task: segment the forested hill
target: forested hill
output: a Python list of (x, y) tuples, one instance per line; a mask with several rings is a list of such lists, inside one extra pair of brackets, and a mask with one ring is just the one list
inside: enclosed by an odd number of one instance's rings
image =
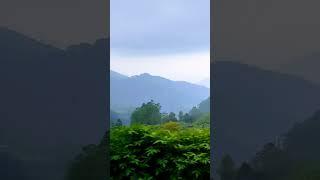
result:
[(296, 124), (285, 134), (286, 138), (285, 137), (284, 145), (288, 152), (290, 156), (294, 158), (296, 160), (311, 161), (315, 161), (319, 162), (320, 160), (320, 154), (319, 156), (320, 147), (319, 143), (317, 143), (320, 137), (320, 112), (319, 110), (315, 113), (309, 118), (302, 122)]
[(199, 110), (203, 113), (209, 113), (210, 111), (210, 97), (206, 99), (199, 104)]
[(63, 178), (68, 162), (84, 145), (99, 142), (106, 129), (106, 116), (107, 95), (105, 71), (108, 60), (108, 40), (104, 39), (99, 40), (92, 44), (81, 44), (72, 46), (65, 50), (60, 49), (50, 46), (11, 30), (4, 28), (0, 28), (0, 81), (1, 85), (0, 92), (0, 144), (9, 147), (9, 154), (13, 154), (15, 158), (22, 161), (24, 172), (34, 180), (41, 179), (54, 180)]
[(249, 65), (232, 62), (228, 62), (217, 61), (214, 70), (215, 76), (213, 80), (214, 94), (214, 112), (213, 114), (216, 127), (216, 151), (218, 159), (224, 153), (228, 153), (238, 161), (248, 160), (254, 154), (258, 148), (268, 142), (273, 142), (275, 137), (286, 132), (296, 121), (300, 121), (310, 116), (320, 106), (320, 88), (313, 84), (300, 78), (288, 75), (260, 69)]
[(177, 113), (181, 110), (185, 112), (190, 110), (194, 106), (198, 104), (209, 96), (209, 88), (202, 86), (181, 81), (174, 81), (161, 77), (148, 74), (147, 73), (131, 77), (127, 77), (118, 73), (111, 71), (110, 83), (111, 107), (115, 111), (139, 106), (143, 103), (152, 100), (161, 104), (162, 111), (169, 112), (173, 112)]

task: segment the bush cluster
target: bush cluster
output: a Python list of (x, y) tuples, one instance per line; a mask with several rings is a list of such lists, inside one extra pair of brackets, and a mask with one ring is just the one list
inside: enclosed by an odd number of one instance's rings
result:
[(186, 128), (182, 127), (176, 122), (170, 122), (162, 125), (155, 125), (151, 126), (147, 125), (135, 125), (128, 127), (124, 126), (112, 128), (110, 136), (111, 173), (112, 179), (124, 179), (130, 177), (134, 179), (209, 179), (210, 173), (210, 133), (209, 128)]

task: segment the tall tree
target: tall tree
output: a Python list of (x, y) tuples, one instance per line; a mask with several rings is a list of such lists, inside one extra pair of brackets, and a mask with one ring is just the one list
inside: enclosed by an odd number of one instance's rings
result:
[(117, 119), (116, 124), (115, 122), (115, 126), (117, 126), (118, 127), (123, 125), (122, 121), (120, 120), (122, 119)]
[(161, 113), (161, 123), (164, 123), (169, 122), (169, 114), (165, 112), (166, 113)]
[(183, 120), (184, 122), (188, 123), (192, 123), (192, 119), (190, 115), (188, 114), (190, 113), (186, 113), (185, 115), (184, 113)]
[(178, 121), (177, 120), (175, 113), (171, 112), (169, 114), (169, 120), (174, 122)]
[(132, 114), (131, 117), (131, 124), (144, 124), (151, 125), (160, 124), (161, 122), (161, 115), (160, 111), (161, 107), (159, 103), (155, 103), (152, 99), (151, 101), (147, 103), (143, 103), (141, 107), (137, 108), (136, 109)]
[(180, 111), (178, 116), (179, 120), (179, 121), (183, 121), (184, 113), (181, 111)]

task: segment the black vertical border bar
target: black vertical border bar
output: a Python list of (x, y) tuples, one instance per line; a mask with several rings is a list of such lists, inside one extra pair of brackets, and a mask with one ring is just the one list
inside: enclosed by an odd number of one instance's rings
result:
[(215, 11), (214, 13), (215, 2), (218, 0), (211, 0), (210, 3), (210, 115), (210, 165), (210, 178), (211, 180), (216, 179), (216, 163), (215, 158), (216, 160), (215, 153), (215, 133), (215, 125), (214, 104), (214, 90), (212, 85), (215, 84), (214, 81), (214, 73), (215, 53), (215, 45), (214, 38), (215, 32), (214, 23)]
[(104, 22), (102, 23), (106, 23), (107, 31), (106, 33), (107, 37), (107, 42), (106, 57), (106, 65), (105, 69), (106, 75), (105, 73), (106, 81), (106, 90), (107, 88), (106, 94), (107, 92), (106, 99), (106, 107), (107, 117), (106, 134), (106, 138), (105, 140), (107, 145), (106, 148), (106, 172), (106, 179), (110, 179), (110, 170), (111, 166), (110, 161), (111, 157), (110, 159), (110, 37), (110, 12), (110, 0), (105, 0), (106, 2), (106, 21), (108, 22)]

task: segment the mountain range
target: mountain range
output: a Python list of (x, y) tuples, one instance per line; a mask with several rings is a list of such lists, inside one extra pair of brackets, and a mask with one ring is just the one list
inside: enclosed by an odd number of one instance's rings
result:
[(196, 83), (197, 84), (210, 88), (210, 78), (206, 78)]
[(287, 63), (283, 64), (277, 68), (278, 71), (297, 76), (301, 77), (307, 80), (320, 85), (320, 74), (319, 70), (320, 64), (320, 53), (315, 52), (313, 53), (307, 54), (300, 56), (299, 56), (292, 58), (290, 63)]
[(0, 125), (0, 145), (9, 148), (1, 149), (21, 163), (21, 167), (25, 173), (23, 177), (30, 179), (39, 180), (45, 179), (52, 180), (62, 179), (69, 163), (81, 149), (85, 145), (99, 142), (106, 131), (107, 123), (106, 109), (108, 108), (107, 91), (107, 83), (105, 75), (108, 59), (108, 39), (97, 40), (94, 44), (82, 44), (71, 46), (65, 50), (60, 49), (42, 43), (17, 32), (4, 28), (0, 28)]
[(133, 109), (140, 106), (144, 103), (153, 100), (161, 105), (161, 110), (164, 112), (175, 112), (176, 114), (180, 111), (188, 112), (192, 107), (199, 105), (198, 104), (202, 101), (209, 97), (210, 93), (210, 89), (206, 87), (182, 81), (174, 81), (158, 76), (154, 76), (150, 74), (146, 73), (129, 77), (121, 74), (114, 71), (110, 71), (110, 104), (111, 108), (115, 111), (123, 111), (123, 109)]
[[(7, 151), (14, 160), (22, 163), (21, 167), (31, 179), (43, 179), (54, 180), (59, 179), (63, 176), (68, 163), (84, 145), (98, 142), (106, 131), (107, 127), (108, 92), (105, 72), (108, 67), (109, 39), (102, 39), (93, 44), (83, 44), (75, 45), (63, 50), (44, 44), (13, 31), (0, 27), (0, 124), (0, 141), (2, 145), (9, 145)], [(315, 84), (299, 77), (261, 69), (256, 67), (229, 61), (222, 62), (218, 60), (211, 71), (214, 75), (213, 83), (214, 93), (213, 131), (215, 138), (214, 143), (215, 147), (214, 152), (217, 158), (228, 152), (237, 162), (249, 159), (264, 143), (272, 141), (276, 136), (286, 132), (296, 122), (304, 120), (320, 107), (320, 88)], [(198, 104), (209, 96), (204, 96), (208, 88), (184, 82), (176, 82), (147, 74), (130, 77), (111, 72), (110, 76), (111, 90), (111, 106), (124, 105), (127, 100), (130, 106), (136, 106), (150, 98), (160, 102), (165, 110), (173, 110), (185, 103), (190, 107)], [(161, 100), (171, 98), (175, 100), (172, 104)], [(171, 87), (166, 90), (161, 87)]]

